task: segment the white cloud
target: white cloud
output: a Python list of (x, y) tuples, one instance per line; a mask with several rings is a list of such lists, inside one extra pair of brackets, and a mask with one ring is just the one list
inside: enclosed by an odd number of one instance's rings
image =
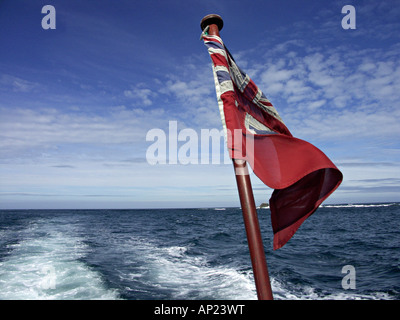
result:
[(174, 117), (186, 125), (197, 130), (204, 128), (221, 128), (221, 122), (216, 96), (212, 71), (211, 62), (197, 67), (190, 64), (183, 66), (175, 75), (166, 75), (169, 79), (159, 91), (160, 93), (172, 98), (171, 107), (172, 111), (171, 118)]
[(25, 93), (33, 91), (40, 86), (38, 83), (26, 80), (12, 75), (4, 74), (0, 76), (0, 84), (3, 88), (1, 89), (10, 90), (16, 93)]
[[(65, 194), (77, 199), (80, 195), (112, 195), (131, 196), (135, 201), (144, 199), (151, 203), (155, 193), (164, 199), (180, 199), (177, 193), (189, 190), (190, 197), (202, 200), (215, 196), (216, 202), (222, 199), (237, 200), (235, 192), (223, 194), (212, 187), (208, 192), (199, 190), (196, 186), (235, 185), (231, 166), (178, 165), (150, 166), (144, 161), (145, 150), (151, 143), (145, 141), (147, 131), (154, 128), (167, 129), (169, 120), (177, 120), (179, 128), (193, 128), (199, 133), (200, 128), (222, 128), (217, 103), (210, 61), (205, 53), (201, 64), (184, 63), (160, 80), (153, 79), (153, 85), (140, 82), (119, 93), (127, 104), (86, 112), (84, 106), (65, 109), (40, 107), (0, 108), (0, 157), (3, 164), (0, 188), (4, 194), (8, 192), (32, 194), (32, 190), (46, 194)], [(389, 187), (396, 187), (396, 183), (390, 184), (388, 179), (398, 177), (398, 146), (400, 111), (400, 63), (398, 46), (391, 46), (389, 50), (377, 49), (350, 51), (343, 47), (305, 47), (306, 41), (290, 40), (269, 49), (265, 56), (247, 60), (245, 50), (239, 54), (249, 73), (275, 106), (294, 135), (300, 138), (318, 142), (317, 147), (327, 145), (345, 176), (344, 189), (334, 193), (333, 198), (344, 199), (348, 191), (361, 193), (362, 181), (369, 178), (368, 187), (377, 189), (382, 181)], [(37, 84), (12, 76), (1, 76), (0, 82), (6, 90), (13, 92), (35, 92)], [(391, 156), (392, 166), (378, 165), (384, 156)], [(263, 186), (263, 190), (256, 194), (265, 201), (268, 188)], [(252, 58), (258, 50), (252, 49)], [(369, 162), (361, 161), (368, 158)]]
[(132, 100), (134, 105), (136, 105), (149, 106), (153, 104), (153, 100), (152, 99), (156, 97), (157, 93), (149, 89), (143, 87), (143, 84), (139, 84), (134, 87), (133, 87), (129, 90), (125, 90), (124, 93), (125, 97), (133, 99)]
[(312, 102), (307, 106), (310, 111), (312, 111), (321, 107), (326, 104), (326, 100), (324, 99), (320, 100), (319, 100)]
[[(302, 137), (330, 141), (335, 139), (372, 138), (376, 137), (390, 139), (400, 135), (400, 113), (398, 107), (400, 100), (400, 55), (394, 45), (390, 50), (378, 49), (347, 52), (346, 48), (330, 48), (325, 51), (321, 48), (308, 48), (303, 55), (291, 53), (290, 49), (291, 43), (286, 43), (287, 54), (268, 55), (263, 65), (257, 60), (260, 71), (254, 80), (269, 98), (288, 125), (292, 132)], [(296, 47), (302, 44), (296, 43)]]
[[(124, 106), (109, 107), (103, 114), (95, 114), (47, 108), (36, 109), (22, 108), (11, 109), (7, 108), (0, 108), (0, 154), (2, 159), (12, 159), (17, 156), (21, 158), (35, 159), (49, 152), (71, 156), (76, 152), (84, 153), (88, 155), (94, 150), (104, 148), (103, 155), (107, 156), (109, 149), (119, 145), (125, 145), (127, 149), (144, 148), (146, 132), (152, 128), (165, 126), (163, 109), (144, 110), (140, 108), (128, 108)], [(114, 155), (108, 154), (109, 158)]]

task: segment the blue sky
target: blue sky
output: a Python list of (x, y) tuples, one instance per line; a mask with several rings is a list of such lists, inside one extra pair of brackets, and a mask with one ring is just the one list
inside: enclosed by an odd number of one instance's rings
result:
[[(238, 63), (253, 79), (275, 106), (293, 135), (312, 143), (326, 153), (345, 175), (340, 188), (328, 199), (327, 203), (388, 202), (400, 201), (400, 3), (395, 0), (322, 1), (317, 0), (249, 1), (136, 1), (86, 0), (78, 1), (0, 0), (0, 208), (129, 208), (239, 206), (232, 165), (228, 163), (212, 164), (148, 164), (146, 152), (153, 142), (145, 140), (147, 133), (156, 127), (168, 133), (169, 121), (176, 121), (179, 131), (190, 128), (200, 135), (202, 129), (222, 129), (215, 93), (210, 60), (206, 48), (199, 39), (201, 18), (210, 13), (221, 14), (225, 23), (221, 36)], [(53, 5), (56, 10), (56, 29), (44, 30), (41, 25), (43, 5)], [(344, 5), (353, 5), (356, 10), (356, 29), (343, 30), (341, 23), (344, 16), (341, 11)], [(267, 202), (272, 191), (252, 175), (256, 203)], [(177, 141), (178, 150), (186, 141)]]

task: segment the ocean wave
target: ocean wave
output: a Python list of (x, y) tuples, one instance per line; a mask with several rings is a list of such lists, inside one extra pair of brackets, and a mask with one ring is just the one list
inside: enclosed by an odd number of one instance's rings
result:
[[(135, 250), (140, 253), (140, 257), (147, 265), (143, 268), (146, 274), (141, 277), (140, 281), (146, 282), (147, 286), (155, 288), (157, 292), (168, 292), (168, 295), (174, 299), (226, 299), (251, 300), (257, 298), (251, 272), (247, 272), (239, 270), (232, 266), (222, 265), (216, 266), (212, 266), (208, 260), (206, 255), (189, 255), (189, 247), (181, 246), (161, 246), (146, 240), (138, 240), (135, 244)], [(159, 299), (165, 298), (160, 295)]]
[[(170, 299), (211, 300), (257, 300), (257, 295), (254, 282), (253, 273), (250, 267), (245, 270), (236, 266), (227, 264), (219, 265), (212, 265), (207, 254), (201, 255), (190, 255), (190, 246), (163, 246), (144, 239), (137, 239), (130, 245), (140, 252), (140, 258), (147, 263), (141, 266), (142, 273), (134, 272), (128, 277), (146, 284), (148, 292), (153, 292), (153, 299), (164, 299), (163, 292)], [(304, 284), (285, 282), (273, 275), (270, 275), (271, 283), (274, 299), (279, 300), (384, 300), (392, 298), (388, 293), (380, 292), (365, 294), (349, 291), (325, 292)], [(134, 292), (134, 287), (127, 289)]]
[[(230, 299), (249, 300), (257, 299), (252, 269), (240, 214), (227, 214), (224, 219), (211, 208), (204, 212), (192, 211), (158, 211), (106, 212), (70, 212), (62, 211), (54, 213), (19, 213), (22, 222), (15, 228), (10, 227), (2, 235), (3, 252), (0, 258), (0, 299), (129, 299), (142, 300), (149, 299), (218, 300)], [(306, 254), (293, 242), (281, 251), (267, 254), (273, 295), (276, 300), (372, 300), (395, 299), (399, 297), (398, 285), (394, 280), (396, 275), (398, 255), (397, 246), (399, 232), (395, 229), (387, 233), (388, 228), (395, 220), (399, 211), (388, 206), (399, 206), (395, 203), (365, 204), (350, 211), (365, 213), (369, 218), (356, 214), (347, 215), (345, 223), (335, 225), (330, 229), (332, 219), (338, 220), (347, 209), (326, 209), (327, 215), (319, 216), (327, 223), (317, 224), (318, 228), (303, 229), (299, 236), (307, 236), (315, 245), (306, 247)], [(363, 276), (357, 277), (357, 290), (340, 290), (340, 265), (350, 263), (362, 267)], [(384, 218), (378, 225), (373, 217), (382, 212)], [(318, 276), (314, 276), (303, 269), (306, 263)], [(369, 246), (366, 251), (365, 246), (372, 238), (377, 251)], [(347, 247), (341, 237), (353, 236)], [(354, 206), (353, 204), (332, 205), (340, 208)], [(360, 235), (360, 230), (369, 230), (373, 231)], [(279, 269), (283, 265), (291, 265), (291, 268)], [(364, 221), (374, 221), (374, 224), (363, 224)], [(324, 234), (323, 242), (319, 241), (320, 234)], [(383, 208), (367, 209), (376, 205)], [(4, 226), (8, 222), (4, 214)], [(349, 251), (354, 255), (349, 258)]]
[(400, 204), (398, 203), (377, 203), (375, 204), (347, 204), (329, 205), (323, 205), (320, 207), (327, 208), (365, 208), (384, 207), (397, 206)]
[(301, 285), (288, 283), (284, 283), (280, 281), (275, 278), (271, 278), (271, 286), (273, 291), (274, 299), (279, 300), (390, 300), (394, 298), (385, 292), (375, 292), (368, 294), (361, 294), (356, 292), (352, 292), (352, 290), (346, 291), (340, 291), (332, 293), (326, 293), (322, 291), (307, 285)]
[[(118, 299), (117, 291), (107, 289), (103, 284), (100, 275), (92, 270), (80, 260), (85, 254), (87, 247), (79, 238), (49, 229), (47, 223), (46, 227), (36, 224), (35, 228), (31, 227), (27, 230), (29, 237), (11, 246), (12, 251), (10, 255), (0, 263), (0, 299), (7, 300), (63, 300), (86, 299)], [(38, 234), (44, 235), (37, 238)]]

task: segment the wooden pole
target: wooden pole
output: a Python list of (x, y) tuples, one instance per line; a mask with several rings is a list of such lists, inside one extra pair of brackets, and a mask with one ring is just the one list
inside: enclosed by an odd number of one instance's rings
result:
[[(244, 221), (253, 271), (257, 294), (259, 300), (272, 300), (273, 298), (268, 271), (266, 259), (262, 240), (257, 213), (249, 174), (246, 161), (233, 159), (233, 164), (235, 172), (237, 185)], [(219, 36), (219, 32), (223, 26), (223, 19), (218, 15), (212, 14), (204, 17), (201, 21), (201, 29), (203, 30), (209, 25), (208, 34)]]
[(246, 162), (243, 160), (233, 160), (238, 190), (242, 211), (247, 237), (254, 277), (258, 298), (260, 300), (272, 300), (273, 298), (265, 254), (259, 224), (254, 198), (249, 174)]

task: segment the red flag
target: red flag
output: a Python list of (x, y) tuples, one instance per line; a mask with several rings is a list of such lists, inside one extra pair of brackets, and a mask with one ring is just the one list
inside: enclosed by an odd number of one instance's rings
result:
[(252, 80), (238, 67), (219, 36), (202, 35), (202, 37), (212, 59), (215, 84), (221, 117), (226, 136), (230, 158), (246, 160), (252, 168), (254, 173), (268, 186), (275, 189), (270, 199), (271, 218), (274, 235), (274, 250), (283, 246), (294, 234), (300, 226), (340, 184), (342, 180), (342, 174), (323, 152), (308, 142), (293, 137), (274, 107)]

